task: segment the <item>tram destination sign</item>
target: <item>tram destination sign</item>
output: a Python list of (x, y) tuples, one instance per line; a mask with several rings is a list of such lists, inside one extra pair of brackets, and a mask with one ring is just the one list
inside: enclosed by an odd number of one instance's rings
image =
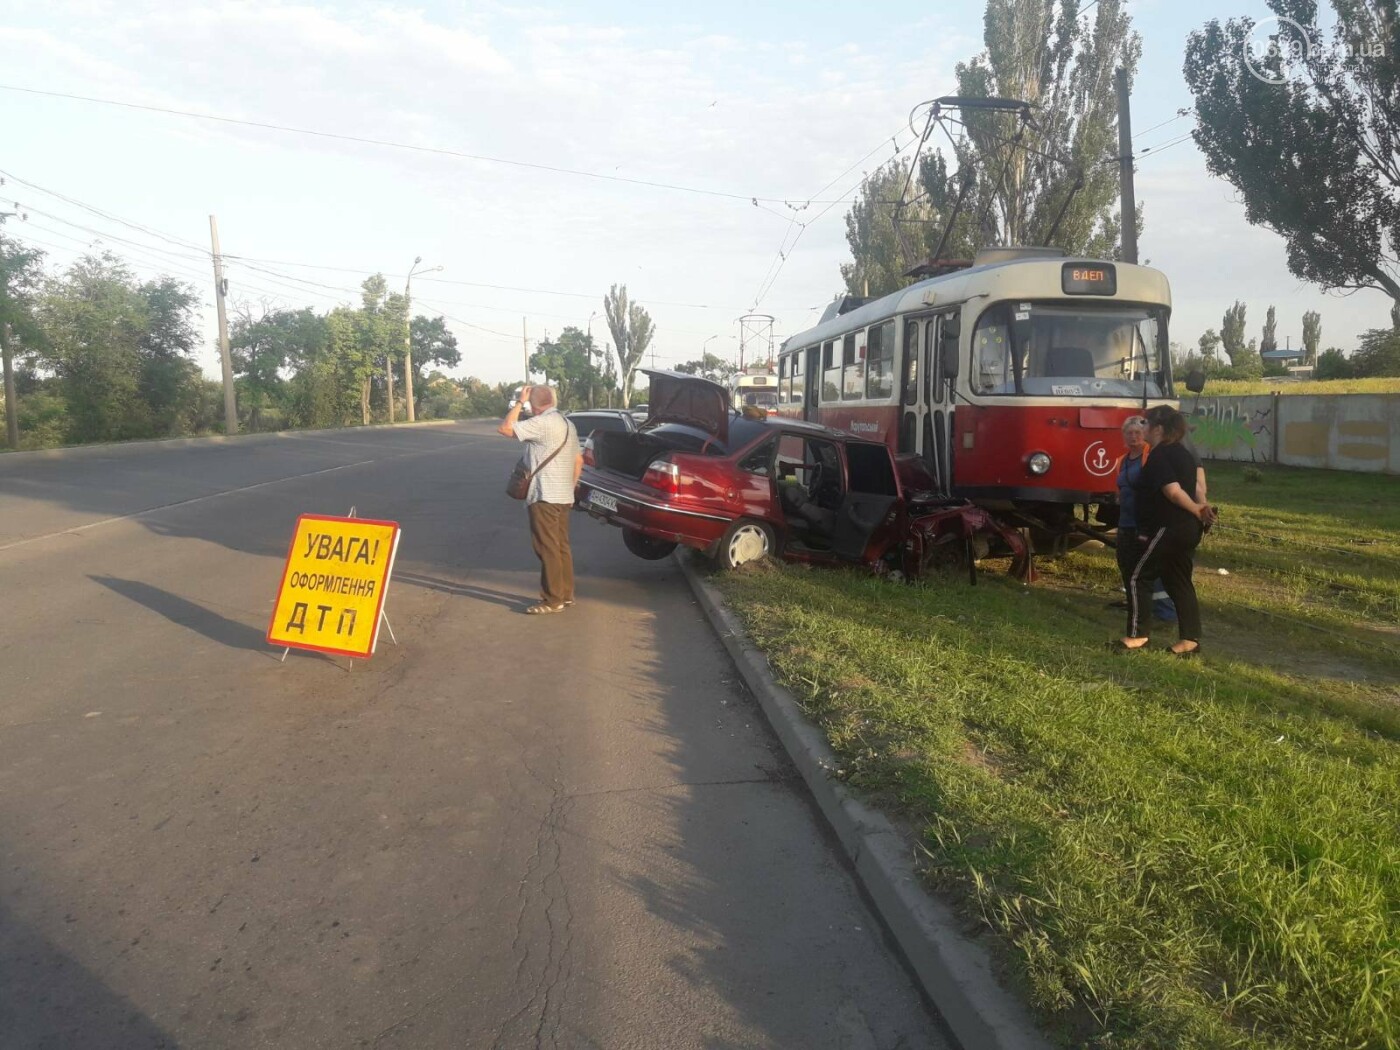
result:
[(1113, 264), (1101, 263), (1097, 264), (1065, 263), (1062, 267), (1062, 292), (1067, 295), (1115, 295), (1117, 290), (1116, 285), (1116, 269)]
[(397, 522), (305, 514), (298, 518), (266, 637), (269, 644), (368, 659), (375, 651), (384, 601), (400, 535)]

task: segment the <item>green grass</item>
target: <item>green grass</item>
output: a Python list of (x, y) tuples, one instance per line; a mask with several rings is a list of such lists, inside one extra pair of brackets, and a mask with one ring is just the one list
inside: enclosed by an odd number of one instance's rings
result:
[(1101, 647), (1122, 629), (1121, 616), (1103, 607), (1117, 586), (1111, 551), (1094, 548), (1042, 566), (1043, 579), (1030, 589), (989, 571), (975, 588), (956, 578), (910, 588), (851, 572), (782, 567), (725, 577), (720, 584), (781, 677), (827, 734), (850, 781), (918, 828), (928, 879), (995, 935), (1029, 998), (1068, 1046), (1356, 1048), (1400, 1046), (1400, 616), (1396, 609), (1400, 556), (1400, 479), (1270, 469), (1253, 484), (1234, 466), (1212, 468), (1212, 498), (1224, 507), (1223, 525), (1293, 541), (1290, 547), (1223, 530), (1208, 537), (1198, 562), (1230, 576), (1200, 572), (1208, 656), (1192, 663), (1157, 652), (1119, 658)]
[(1202, 395), (1207, 397), (1279, 393), (1284, 395), (1303, 394), (1313, 394), (1400, 393), (1400, 378), (1382, 378), (1331, 380), (1296, 380), (1276, 378), (1263, 378), (1255, 380), (1238, 380), (1208, 379)]

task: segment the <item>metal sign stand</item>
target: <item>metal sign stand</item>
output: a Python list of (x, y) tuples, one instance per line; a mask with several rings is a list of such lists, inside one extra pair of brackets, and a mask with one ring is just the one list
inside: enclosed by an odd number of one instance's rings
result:
[[(381, 620), (388, 632), (392, 644), (397, 645), (397, 641), (391, 624), (382, 607), (380, 611)], [(353, 518), (357, 517), (357, 508), (353, 505), (346, 516), (348, 518)], [(290, 647), (286, 647), (279, 661), (280, 663), (284, 663), (290, 652)], [(352, 657), (346, 671), (353, 671), (354, 662)]]

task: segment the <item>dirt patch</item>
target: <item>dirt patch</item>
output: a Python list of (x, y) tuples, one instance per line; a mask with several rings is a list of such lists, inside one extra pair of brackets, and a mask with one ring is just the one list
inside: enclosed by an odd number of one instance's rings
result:
[(958, 757), (959, 761), (968, 766), (986, 771), (993, 776), (1000, 778), (1003, 767), (1001, 762), (978, 746), (974, 741), (965, 739)]

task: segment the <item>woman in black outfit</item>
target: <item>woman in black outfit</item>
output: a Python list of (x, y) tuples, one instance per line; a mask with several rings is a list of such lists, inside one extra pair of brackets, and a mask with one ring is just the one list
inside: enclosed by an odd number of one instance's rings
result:
[(1125, 651), (1136, 651), (1147, 647), (1153, 581), (1160, 578), (1177, 609), (1180, 639), (1170, 650), (1180, 657), (1194, 656), (1200, 652), (1200, 614), (1192, 576), (1193, 554), (1201, 539), (1204, 524), (1210, 521), (1213, 513), (1207, 504), (1196, 502), (1197, 466), (1189, 449), (1182, 443), (1187, 429), (1184, 415), (1170, 406), (1157, 406), (1147, 412), (1146, 440), (1153, 449), (1141, 471), (1136, 490), (1139, 555), (1128, 582), (1128, 623), (1126, 635), (1115, 645)]

